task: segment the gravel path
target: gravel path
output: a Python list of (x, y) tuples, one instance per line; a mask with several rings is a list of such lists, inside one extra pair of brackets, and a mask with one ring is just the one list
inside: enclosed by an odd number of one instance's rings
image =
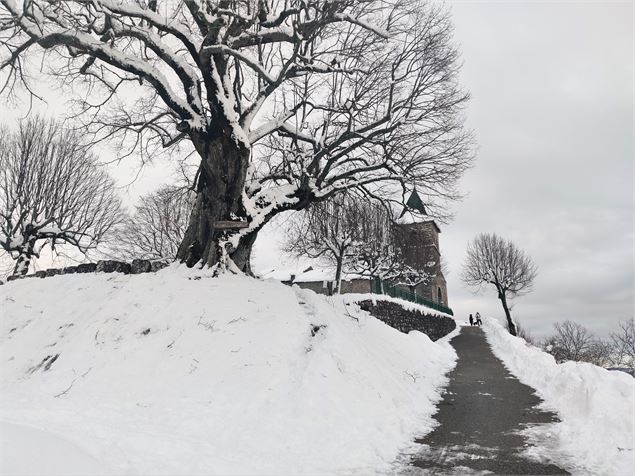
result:
[(450, 375), (450, 382), (435, 418), (441, 424), (431, 433), (416, 442), (425, 446), (411, 460), (412, 474), (477, 474), (481, 473), (510, 474), (569, 474), (556, 466), (534, 462), (522, 457), (520, 453), (527, 444), (524, 438), (516, 433), (529, 425), (554, 422), (556, 415), (535, 408), (541, 401), (535, 394), (533, 389), (519, 382), (493, 354), (481, 329), (477, 327), (465, 327), (451, 342), (458, 354), (457, 366)]

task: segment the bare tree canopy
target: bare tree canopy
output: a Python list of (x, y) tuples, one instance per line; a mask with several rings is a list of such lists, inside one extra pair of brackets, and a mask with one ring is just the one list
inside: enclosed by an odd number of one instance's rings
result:
[(341, 279), (345, 260), (351, 249), (355, 244), (358, 220), (356, 209), (353, 205), (351, 197), (347, 194), (343, 193), (329, 200), (313, 204), (303, 211), (298, 218), (290, 223), (286, 242), (284, 247), (285, 251), (299, 257), (307, 257), (313, 259), (322, 259), (335, 265), (335, 274), (336, 290), (339, 294), (341, 287)]
[(611, 333), (610, 337), (613, 351), (613, 356), (612, 365), (619, 367), (626, 367), (635, 370), (635, 322), (632, 318), (619, 323), (619, 329), (615, 332)]
[(37, 256), (44, 245), (49, 244), (54, 249), (57, 244), (71, 245), (83, 253), (96, 247), (121, 218), (121, 203), (115, 192), (113, 180), (99, 165), (96, 159), (85, 147), (77, 134), (63, 128), (59, 123), (46, 121), (37, 117), (21, 123), (18, 130), (13, 132), (5, 128), (0, 131), (0, 246), (16, 260), (14, 274), (23, 275), (27, 273), (32, 257)]
[(167, 259), (171, 260), (176, 259), (177, 252), (186, 231), (195, 196), (187, 187), (171, 186), (163, 186), (151, 194), (141, 197), (133, 215), (124, 219), (121, 225), (117, 228), (113, 245), (113, 254), (118, 258), (129, 260), (137, 259), (162, 260)]
[[(348, 189), (363, 189), (371, 195), (392, 195), (415, 182), (430, 207), (442, 207), (445, 200), (456, 198), (456, 183), (471, 160), (471, 141), (463, 126), (462, 108), (468, 96), (457, 86), (458, 54), (451, 42), (452, 27), (443, 7), (420, 0), (215, 0), (156, 1), (80, 0), (25, 0), (0, 0), (0, 68), (5, 92), (11, 94), (19, 84), (36, 94), (30, 78), (44, 70), (73, 88), (79, 111), (96, 140), (116, 136), (127, 153), (151, 154), (187, 139), (201, 159), (195, 181), (196, 205), (177, 257), (191, 266), (197, 263), (249, 271), (249, 258), (258, 230), (280, 211), (299, 209)], [(30, 62), (28, 53), (43, 52), (41, 60)]]
[(416, 270), (406, 263), (397, 241), (396, 226), (391, 210), (378, 201), (343, 193), (327, 201), (314, 204), (307, 208), (298, 220), (291, 224), (285, 250), (299, 256), (305, 256), (311, 258), (325, 258), (335, 266), (336, 290), (340, 290), (342, 273), (350, 273), (371, 278), (380, 277), (397, 283), (412, 286), (426, 281), (430, 277), (426, 270)]
[(495, 234), (480, 234), (472, 242), (468, 244), (466, 260), (463, 267), (462, 278), (467, 285), (478, 287), (493, 285), (496, 290), (506, 315), (509, 330), (512, 335), (517, 335), (507, 300), (508, 298), (524, 294), (530, 291), (537, 273), (537, 269), (531, 258), (518, 248), (510, 241), (502, 238)]
[(544, 341), (543, 348), (555, 358), (558, 363), (569, 361), (587, 362), (602, 367), (612, 366), (633, 368), (633, 360), (625, 357), (618, 343), (619, 339), (628, 335), (628, 323), (621, 323), (619, 332), (611, 334), (611, 339), (602, 339), (595, 336), (585, 327), (580, 324), (568, 320), (562, 323), (555, 323), (555, 333)]
[(576, 361), (582, 361), (593, 344), (593, 336), (584, 326), (568, 320), (562, 323), (554, 323), (555, 333), (552, 337), (548, 338), (546, 348), (555, 358), (558, 363), (569, 360)]

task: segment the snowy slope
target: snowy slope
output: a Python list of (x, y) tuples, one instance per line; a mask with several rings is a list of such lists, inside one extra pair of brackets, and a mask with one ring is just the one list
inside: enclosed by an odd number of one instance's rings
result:
[[(54, 465), (32, 447), (10, 448), (3, 446), (31, 430), (47, 445), (70, 445), (82, 465), (93, 465), (95, 474), (322, 474), (326, 473), (367, 474), (389, 470), (397, 454), (409, 445), (414, 435), (432, 427), (435, 402), (457, 357), (445, 338), (435, 343), (419, 332), (403, 335), (338, 298), (331, 299), (274, 282), (230, 276), (219, 279), (181, 267), (172, 267), (155, 274), (135, 275), (108, 274), (59, 276), (40, 280), (21, 280), (0, 287), (0, 357), (2, 361), (0, 416), (3, 431), (2, 470), (20, 465), (24, 474), (46, 471)], [(68, 471), (78, 471), (70, 458)]]
[(574, 474), (621, 475), (633, 474), (635, 466), (635, 379), (626, 373), (606, 370), (588, 363), (572, 362), (557, 364), (552, 356), (526, 343), (523, 339), (511, 336), (503, 326), (493, 319), (486, 319), (484, 323), (487, 338), (495, 354), (520, 381), (534, 388), (543, 400), (546, 408), (556, 411), (562, 422), (532, 429), (527, 433), (537, 446), (531, 449), (531, 455), (540, 458), (546, 456)]

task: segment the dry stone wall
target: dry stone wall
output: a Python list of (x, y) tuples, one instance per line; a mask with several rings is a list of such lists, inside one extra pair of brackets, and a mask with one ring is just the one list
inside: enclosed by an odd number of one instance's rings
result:
[(435, 341), (445, 336), (451, 332), (456, 328), (456, 322), (452, 319), (448, 317), (434, 314), (428, 314), (418, 311), (404, 308), (398, 302), (383, 300), (365, 300), (357, 303), (361, 309), (368, 312), (373, 316), (392, 327), (402, 332), (407, 333), (414, 330), (422, 332), (429, 336), (431, 340)]
[[(155, 272), (169, 265), (169, 261), (155, 261), (140, 259), (136, 259), (129, 263), (113, 260), (101, 260), (94, 263), (87, 263), (61, 268), (54, 268), (38, 271), (36, 273), (23, 276), (9, 276), (6, 281), (13, 281), (18, 279), (35, 278), (44, 278), (59, 275), (103, 272), (104, 273), (111, 273), (118, 272), (124, 274), (140, 274), (144, 273)], [(0, 284), (3, 284), (1, 280)]]

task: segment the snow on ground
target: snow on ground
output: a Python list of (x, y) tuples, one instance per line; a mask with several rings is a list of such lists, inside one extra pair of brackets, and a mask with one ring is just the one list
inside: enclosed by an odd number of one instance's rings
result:
[(339, 298), (328, 298), (277, 283), (230, 275), (216, 280), (204, 272), (173, 266), (153, 275), (79, 274), (16, 281), (0, 287), (0, 358), (2, 362), (0, 384), (1, 473), (38, 474), (371, 474), (389, 470), (398, 453), (411, 445), (414, 436), (432, 428), (434, 421), (431, 417), (456, 355), (446, 339), (433, 343), (422, 333), (401, 334)]
[(557, 412), (562, 422), (530, 429), (526, 432), (536, 445), (528, 455), (540, 458), (548, 457), (574, 474), (623, 475), (631, 474), (635, 465), (635, 379), (626, 373), (606, 370), (588, 363), (570, 362), (557, 364), (552, 356), (526, 343), (523, 339), (511, 336), (501, 324), (491, 318), (483, 321), (487, 338), (495, 354), (520, 381), (534, 388), (543, 400), (546, 408)]

